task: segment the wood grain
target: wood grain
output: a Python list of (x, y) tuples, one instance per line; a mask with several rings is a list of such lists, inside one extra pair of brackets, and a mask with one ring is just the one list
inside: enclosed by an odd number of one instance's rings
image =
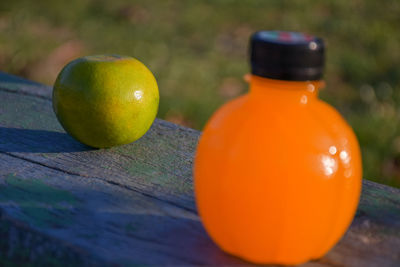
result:
[[(152, 265), (236, 265), (246, 266), (250, 264), (221, 252), (207, 236), (198, 218), (194, 200), (191, 172), (193, 156), (200, 132), (160, 120), (156, 120), (149, 132), (138, 141), (128, 145), (107, 149), (92, 149), (79, 143), (66, 134), (56, 120), (51, 105), (51, 88), (0, 72), (0, 262), (66, 265), (119, 265), (123, 266)], [(364, 180), (361, 200), (355, 219), (345, 237), (321, 260), (308, 263), (304, 266), (400, 266), (400, 190)]]

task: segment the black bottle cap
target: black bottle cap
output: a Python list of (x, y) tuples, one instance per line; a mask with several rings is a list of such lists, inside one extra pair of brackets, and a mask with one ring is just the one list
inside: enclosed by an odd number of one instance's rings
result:
[(250, 52), (251, 70), (252, 74), (263, 77), (282, 80), (295, 81), (320, 80), (323, 74), (324, 60), (324, 43), (322, 39), (309, 35), (295, 32), (275, 31), (260, 31), (253, 34), (250, 41)]

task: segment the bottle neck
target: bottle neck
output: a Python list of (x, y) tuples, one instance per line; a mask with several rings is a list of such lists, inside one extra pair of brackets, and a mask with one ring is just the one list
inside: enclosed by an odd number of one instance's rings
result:
[(319, 80), (320, 81), (288, 81), (271, 79), (258, 76), (254, 75), (250, 75), (248, 78), (250, 85), (250, 96), (259, 97), (267, 97), (279, 101), (281, 100), (286, 102), (289, 101), (295, 101), (301, 104), (306, 104), (310, 101), (317, 99), (319, 90), (324, 87), (324, 82)]

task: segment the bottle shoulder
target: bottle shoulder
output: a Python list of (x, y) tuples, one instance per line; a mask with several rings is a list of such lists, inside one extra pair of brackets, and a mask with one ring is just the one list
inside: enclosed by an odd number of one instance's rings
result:
[(353, 131), (346, 121), (336, 109), (323, 101), (318, 99), (304, 106), (288, 107), (277, 107), (267, 101), (261, 105), (255, 105), (248, 94), (229, 102), (219, 109), (212, 117), (205, 128), (204, 135), (212, 135), (222, 139), (229, 135), (232, 142), (239, 139), (243, 142), (249, 142), (256, 139), (260, 143), (285, 143), (295, 143), (299, 144), (306, 143), (313, 146), (317, 146), (322, 143), (331, 143), (346, 142), (342, 140), (350, 140), (350, 142), (357, 142)]
[(333, 124), (343, 125), (349, 127), (347, 123), (340, 113), (331, 105), (317, 98), (307, 102), (292, 103), (282, 100), (278, 102), (274, 99), (262, 98), (256, 98), (248, 93), (226, 103), (217, 110), (210, 119), (208, 123), (216, 126), (225, 121), (239, 122), (244, 118), (247, 120), (253, 120), (257, 122), (274, 121), (274, 117), (277, 117), (288, 122), (303, 120), (309, 118), (315, 123), (319, 123), (319, 121), (329, 122)]

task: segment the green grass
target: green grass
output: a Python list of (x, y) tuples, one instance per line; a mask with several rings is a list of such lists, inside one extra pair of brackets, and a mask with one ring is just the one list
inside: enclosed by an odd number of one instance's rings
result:
[(327, 66), (325, 78), (328, 86), (321, 94), (322, 98), (339, 109), (353, 127), (360, 141), (362, 148), (364, 164), (364, 176), (369, 179), (395, 186), (400, 186), (400, 131), (399, 126), (400, 108), (400, 30), (400, 2), (396, 0), (361, 0), (353, 1), (341, 0), (321, 1), (211, 0), (196, 1), (192, 0), (139, 0), (135, 1), (121, 0), (105, 1), (84, 0), (52, 1), (13, 0), (0, 2), (0, 69), (51, 85), (57, 74), (66, 62), (81, 55), (112, 53), (131, 55), (145, 63), (154, 73), (159, 83), (161, 98), (159, 117), (195, 128), (200, 130), (211, 114), (224, 102), (246, 91), (242, 76), (249, 71), (247, 59), (248, 38), (254, 30), (269, 29), (303, 31), (323, 37), (327, 43)]

